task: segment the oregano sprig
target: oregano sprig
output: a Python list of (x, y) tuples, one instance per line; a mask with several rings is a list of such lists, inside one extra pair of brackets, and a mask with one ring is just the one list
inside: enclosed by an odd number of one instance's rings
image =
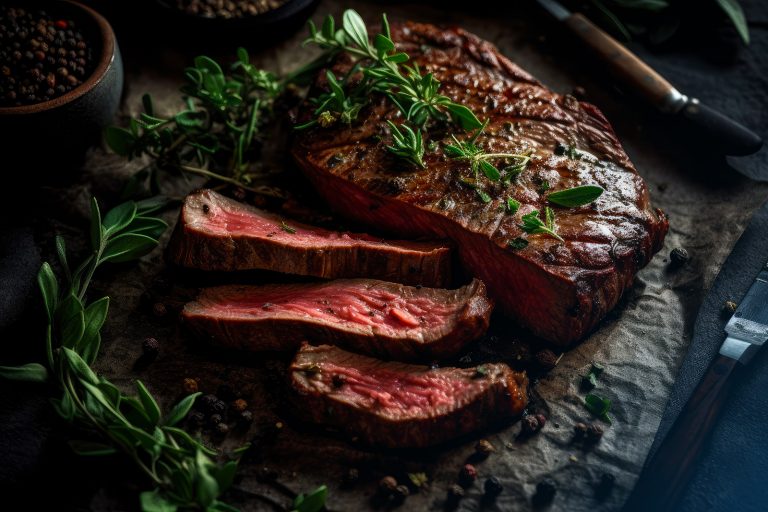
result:
[(544, 214), (544, 220), (541, 219), (539, 210), (534, 210), (527, 214), (522, 216), (522, 223), (520, 226), (527, 234), (546, 234), (560, 241), (565, 241), (556, 233), (555, 218), (554, 212), (550, 207), (545, 207)]

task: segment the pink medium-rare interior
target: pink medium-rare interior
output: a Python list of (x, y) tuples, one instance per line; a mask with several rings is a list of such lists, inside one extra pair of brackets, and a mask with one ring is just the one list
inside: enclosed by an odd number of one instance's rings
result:
[(416, 294), (407, 298), (375, 285), (370, 285), (371, 281), (355, 282), (337, 281), (331, 284), (313, 285), (302, 284), (254, 287), (240, 286), (231, 286), (208, 289), (196, 300), (207, 314), (238, 319), (258, 319), (291, 316), (316, 319), (332, 323), (346, 325), (351, 324), (375, 328), (393, 333), (414, 328), (430, 329), (442, 326), (464, 304), (453, 302), (444, 303), (433, 300), (430, 296)]
[(209, 194), (201, 194), (200, 201), (208, 207), (206, 212), (190, 221), (190, 227), (203, 228), (214, 235), (267, 237), (276, 242), (304, 247), (313, 245), (332, 246), (349, 246), (350, 242), (360, 242), (366, 245), (370, 244), (385, 246), (390, 245), (364, 233), (337, 232), (282, 219), (278, 216), (255, 209), (248, 208), (222, 197), (216, 197)]
[(415, 373), (393, 371), (385, 367), (370, 365), (360, 368), (336, 364), (332, 362), (325, 361), (319, 364), (320, 370), (319, 378), (332, 389), (336, 387), (335, 382), (343, 382), (336, 392), (343, 395), (345, 399), (366, 407), (376, 406), (393, 411), (402, 411), (417, 416), (438, 407), (449, 407), (456, 404), (459, 397), (463, 398), (471, 394), (474, 388), (480, 388), (482, 384), (457, 372), (430, 370)]

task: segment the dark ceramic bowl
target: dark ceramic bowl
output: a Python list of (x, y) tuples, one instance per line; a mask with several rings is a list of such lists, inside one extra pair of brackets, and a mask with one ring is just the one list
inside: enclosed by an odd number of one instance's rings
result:
[(66, 162), (82, 157), (84, 151), (98, 139), (103, 128), (110, 124), (119, 106), (124, 80), (122, 59), (113, 30), (105, 18), (92, 9), (74, 1), (52, 1), (36, 3), (18, 2), (26, 8), (42, 7), (51, 12), (77, 20), (84, 34), (94, 49), (95, 65), (93, 72), (82, 84), (62, 95), (45, 102), (13, 107), (0, 107), (0, 130), (3, 135), (3, 144), (9, 151), (0, 156), (0, 166), (2, 161), (43, 162), (53, 161)]
[(183, 34), (185, 40), (199, 40), (201, 35), (205, 36), (206, 44), (245, 45), (251, 47), (255, 44), (265, 45), (288, 37), (301, 28), (317, 6), (320, 0), (289, 0), (275, 9), (256, 15), (234, 18), (207, 17), (190, 14), (175, 7), (175, 0), (154, 0), (155, 4), (160, 7), (166, 22), (172, 24), (177, 32)]

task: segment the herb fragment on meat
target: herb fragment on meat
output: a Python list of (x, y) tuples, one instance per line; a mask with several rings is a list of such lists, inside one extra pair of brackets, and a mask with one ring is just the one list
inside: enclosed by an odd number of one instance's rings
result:
[(508, 247), (509, 247), (514, 250), (519, 250), (523, 249), (529, 245), (529, 243), (526, 239), (518, 237), (508, 242)]
[(534, 210), (522, 217), (522, 223), (519, 227), (529, 234), (546, 234), (560, 241), (564, 241), (555, 231), (554, 212), (548, 207), (546, 207), (544, 212), (545, 216), (545, 221), (543, 221), (539, 218), (540, 214), (539, 210)]
[(593, 185), (585, 185), (571, 188), (550, 193), (547, 197), (548, 201), (559, 206), (570, 207), (579, 207), (590, 203), (596, 200), (605, 191), (601, 187)]
[(423, 487), (427, 485), (429, 480), (427, 476), (423, 471), (418, 473), (408, 473), (408, 477), (411, 482), (415, 487), (419, 488)]
[(515, 215), (519, 209), (521, 205), (521, 203), (515, 199), (513, 198), (508, 198), (506, 202), (506, 212), (511, 215)]
[(426, 166), (423, 160), (424, 152), (424, 146), (421, 131), (412, 129), (406, 124), (401, 124), (400, 127), (388, 120), (387, 122), (391, 129), (393, 140), (392, 146), (385, 146), (388, 151), (418, 167), (425, 168)]
[(296, 229), (286, 224), (285, 221), (281, 221), (281, 229), (286, 232), (290, 234), (294, 234), (296, 233)]

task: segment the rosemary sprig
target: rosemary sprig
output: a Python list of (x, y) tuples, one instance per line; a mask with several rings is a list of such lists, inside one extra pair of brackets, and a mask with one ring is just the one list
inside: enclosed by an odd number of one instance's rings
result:
[(47, 367), (34, 362), (17, 368), (0, 367), (0, 376), (14, 380), (37, 381), (54, 381), (62, 396), (52, 401), (57, 413), (67, 420), (94, 431), (103, 441), (71, 442), (73, 449), (82, 455), (99, 456), (123, 451), (146, 476), (154, 489), (141, 494), (140, 501), (143, 511), (171, 511), (180, 508), (193, 508), (212, 511), (236, 511), (217, 498), (231, 484), (237, 464), (234, 459), (220, 466), (211, 458), (216, 454), (177, 426), (191, 409), (198, 393), (189, 395), (164, 414), (156, 400), (140, 380), (136, 382), (137, 396), (126, 396), (112, 383), (92, 370), (90, 366), (97, 357), (101, 341), (100, 331), (107, 317), (110, 298), (106, 297), (87, 303), (86, 296), (91, 278), (102, 263), (131, 261), (153, 250), (167, 226), (164, 221), (151, 215), (165, 204), (162, 200), (128, 201), (111, 210), (102, 218), (96, 199), (91, 201), (91, 254), (73, 271), (68, 261), (64, 238), (56, 237), (57, 254), (64, 276), (60, 281), (46, 261), (40, 270), (38, 280), (48, 319), (45, 343)]
[(534, 210), (527, 214), (522, 216), (522, 223), (519, 227), (529, 234), (546, 234), (560, 241), (565, 241), (556, 233), (555, 218), (554, 211), (547, 206), (544, 211), (544, 220), (541, 219), (539, 210)]
[(146, 189), (151, 193), (159, 193), (158, 169), (199, 175), (262, 192), (249, 186), (256, 176), (251, 172), (253, 145), (260, 129), (270, 117), (274, 101), (284, 87), (274, 74), (252, 66), (247, 51), (239, 47), (236, 61), (227, 74), (216, 61), (204, 56), (195, 57), (194, 65), (185, 70), (186, 82), (181, 89), (186, 107), (167, 117), (155, 112), (152, 98), (147, 93), (143, 98), (144, 113), (130, 120), (128, 128), (110, 126), (105, 133), (107, 144), (116, 153), (131, 159), (146, 155), (152, 158), (153, 164), (137, 172), (126, 187), (125, 196), (130, 197)]
[(421, 133), (419, 129), (414, 130), (406, 124), (401, 124), (400, 127), (388, 120), (392, 135), (393, 141), (392, 146), (385, 146), (388, 150), (397, 156), (421, 168), (425, 168), (426, 166), (423, 160), (424, 152), (424, 146)]

